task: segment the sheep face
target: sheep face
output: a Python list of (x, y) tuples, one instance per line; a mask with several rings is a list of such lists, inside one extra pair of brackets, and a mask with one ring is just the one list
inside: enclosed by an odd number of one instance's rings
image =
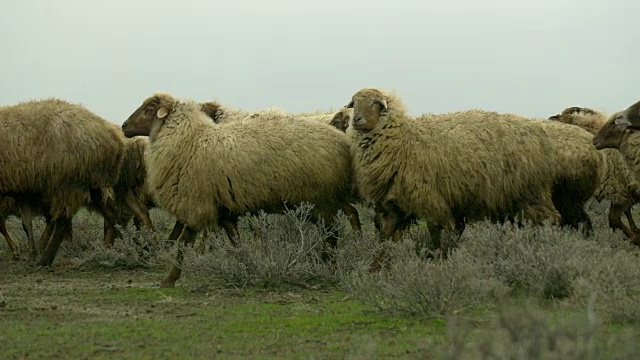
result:
[(557, 115), (550, 116), (548, 119), (548, 120), (559, 121), (560, 121), (561, 115), (559, 114), (555, 114)]
[(157, 94), (146, 99), (140, 107), (134, 111), (127, 120), (123, 123), (122, 128), (124, 135), (130, 138), (136, 136), (149, 136), (153, 127), (157, 125), (161, 127), (165, 119), (173, 109), (177, 101), (169, 95), (163, 94)]
[(617, 126), (629, 129), (640, 130), (640, 100), (624, 110), (618, 113), (614, 121)]
[(623, 126), (617, 125), (616, 121), (619, 117), (621, 113), (617, 113), (612, 115), (606, 123), (594, 137), (592, 142), (595, 148), (599, 150), (607, 148), (613, 148), (618, 149), (623, 141), (629, 134), (631, 130), (627, 129)]
[(344, 108), (337, 112), (334, 116), (330, 122), (330, 125), (335, 127), (341, 131), (345, 132), (349, 125), (352, 115), (352, 110)]
[(213, 121), (217, 123), (218, 121), (218, 111), (221, 107), (220, 103), (214, 102), (204, 102), (200, 104), (201, 106), (202, 111), (208, 115)]
[(374, 89), (362, 89), (353, 95), (350, 103), (345, 107), (349, 108), (353, 108), (353, 125), (354, 129), (364, 132), (368, 132), (377, 126), (380, 118), (388, 109), (387, 102), (383, 93)]

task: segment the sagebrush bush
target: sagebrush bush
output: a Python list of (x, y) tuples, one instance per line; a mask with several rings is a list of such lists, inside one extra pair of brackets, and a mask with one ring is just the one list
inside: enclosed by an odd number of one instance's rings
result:
[(467, 359), (552, 359), (556, 360), (613, 359), (636, 359), (638, 354), (638, 343), (633, 332), (621, 332), (613, 334), (606, 332), (592, 309), (588, 308), (579, 313), (564, 314), (560, 316), (551, 316), (548, 311), (536, 305), (519, 302), (515, 304), (499, 304), (496, 311), (482, 327), (478, 328), (462, 317), (449, 317), (446, 346), (437, 347), (433, 345), (429, 350), (432, 355), (436, 353), (436, 358), (456, 360)]
[(497, 297), (502, 296), (506, 289), (489, 276), (491, 269), (470, 257), (460, 257), (455, 255), (443, 261), (427, 259), (423, 251), (416, 253), (416, 245), (414, 241), (406, 239), (401, 242), (388, 244), (386, 253), (388, 257), (386, 265), (378, 272), (372, 272), (367, 268), (360, 268), (350, 274), (342, 283), (344, 289), (363, 301), (387, 312), (400, 312), (413, 315), (439, 317), (489, 305)]
[[(345, 273), (362, 262), (372, 253), (351, 229), (345, 216), (341, 215), (333, 228), (329, 229), (322, 225), (318, 226), (310, 221), (310, 213), (312, 206), (307, 204), (285, 211), (282, 215), (261, 213), (251, 221), (261, 230), (258, 238), (249, 225), (249, 216), (240, 219), (237, 247), (232, 246), (224, 231), (213, 232), (208, 240), (210, 250), (204, 254), (199, 254), (193, 249), (185, 251), (185, 272), (211, 278), (218, 278), (233, 286), (258, 285), (262, 286), (325, 284), (333, 284), (339, 280), (339, 275)], [(321, 259), (321, 253), (326, 247), (326, 239), (332, 229), (341, 235), (334, 256), (334, 262), (325, 263)]]
[[(112, 248), (108, 249), (103, 245), (103, 218), (99, 214), (87, 211), (83, 209), (77, 213), (72, 222), (73, 240), (67, 239), (63, 241), (56, 258), (56, 264), (61, 265), (67, 264), (87, 268), (117, 268), (121, 269), (148, 268), (156, 266), (166, 267), (171, 250), (165, 247), (167, 233), (173, 225), (173, 218), (165, 212), (160, 210), (152, 211), (150, 215), (157, 231), (153, 232), (146, 230), (137, 231), (131, 221), (126, 228), (118, 227), (124, 237), (115, 240)], [(41, 217), (34, 221), (34, 232), (39, 236), (44, 228), (44, 221)]]

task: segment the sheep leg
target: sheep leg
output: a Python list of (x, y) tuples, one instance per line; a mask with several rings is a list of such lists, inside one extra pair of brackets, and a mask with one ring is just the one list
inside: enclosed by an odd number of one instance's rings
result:
[(55, 225), (55, 229), (51, 238), (51, 240), (47, 246), (38, 264), (40, 266), (51, 266), (61, 243), (65, 237), (70, 236), (70, 234), (72, 223), (72, 219), (69, 217), (61, 217), (54, 221)]
[(197, 249), (198, 253), (202, 254), (205, 252), (206, 248), (206, 243), (208, 242), (211, 235), (211, 230), (210, 232), (208, 228), (206, 228), (203, 230), (202, 239)]
[(329, 246), (323, 246), (321, 254), (322, 261), (326, 263), (335, 259), (333, 255), (337, 246), (338, 239), (337, 230), (333, 226), (336, 213), (334, 211), (320, 210), (313, 208), (311, 215), (311, 221), (315, 223), (316, 225), (320, 225), (321, 221), (323, 222), (325, 227), (330, 230), (328, 235), (325, 241), (325, 245)]
[(171, 270), (169, 275), (160, 283), (160, 288), (170, 287), (174, 287), (176, 281), (180, 278), (182, 270), (182, 266), (184, 255), (183, 250), (184, 246), (191, 245), (195, 239), (197, 235), (198, 231), (188, 226), (183, 224), (183, 230), (177, 240), (178, 244), (178, 248), (176, 256), (176, 261)]
[[(103, 198), (104, 192), (100, 189), (91, 189), (90, 194), (92, 201), (95, 201), (98, 205), (98, 209), (101, 214), (106, 222), (108, 222), (109, 226), (113, 228), (115, 234), (114, 237), (122, 239), (123, 237), (121, 233), (115, 226), (117, 224), (114, 206), (111, 201), (105, 201)], [(111, 240), (103, 239), (105, 244)]]
[(140, 221), (137, 217), (134, 216), (132, 220), (133, 224), (136, 229), (136, 230), (140, 231), (142, 229), (142, 225)]
[[(380, 207), (376, 207), (377, 211), (373, 222), (377, 221), (380, 234), (380, 240), (384, 242), (390, 239), (394, 242), (397, 242), (401, 238), (403, 233), (412, 223), (416, 221), (416, 217), (412, 215), (403, 215), (395, 205), (387, 208)], [(384, 249), (381, 249), (375, 256), (370, 269), (372, 271), (379, 271), (386, 261), (386, 255)]]
[(138, 219), (147, 230), (154, 231), (153, 225), (150, 218), (148, 209), (145, 205), (140, 203), (137, 198), (134, 194), (130, 189), (125, 196), (125, 201), (127, 205), (133, 213), (136, 219)]
[(251, 229), (254, 233), (255, 237), (259, 239), (261, 238), (261, 228), (259, 225), (259, 223), (257, 217), (253, 216), (252, 215), (249, 225)]
[(228, 236), (230, 241), (234, 247), (237, 247), (237, 240), (239, 232), (237, 224), (238, 218), (234, 216), (229, 215), (225, 216), (221, 216), (219, 220), (220, 225), (222, 226)]
[(19, 202), (18, 206), (19, 206), (21, 217), (22, 226), (24, 231), (27, 235), (28, 242), (29, 246), (29, 253), (31, 258), (35, 259), (37, 255), (37, 250), (34, 236), (33, 231), (33, 222), (34, 214), (30, 205), (28, 202)]
[(610, 228), (614, 229), (619, 229), (623, 231), (623, 232), (628, 238), (633, 239), (636, 237), (635, 233), (628, 227), (624, 224), (622, 220), (622, 216), (625, 210), (619, 205), (611, 203), (610, 210), (609, 209), (608, 219)]
[(43, 252), (49, 244), (50, 240), (55, 228), (55, 222), (52, 221), (52, 217), (48, 214), (45, 214), (45, 218), (46, 224), (45, 229), (44, 229), (38, 242), (38, 248), (40, 252)]
[(638, 229), (632, 216), (631, 210), (632, 209), (628, 208), (624, 210), (624, 214), (626, 217), (630, 227), (633, 232), (634, 230), (634, 233), (638, 231)]
[(357, 210), (354, 206), (350, 204), (347, 204), (342, 207), (342, 209), (345, 214), (349, 219), (351, 225), (354, 231), (361, 233), (361, 224), (358, 211)]
[(0, 223), (0, 233), (4, 236), (8, 246), (14, 258), (17, 258), (18, 256), (17, 246), (9, 234), (7, 229), (6, 226), (6, 220), (1, 218)]
[(183, 231), (184, 225), (183, 223), (178, 220), (177, 219), (173, 229), (168, 238), (169, 243), (172, 243), (176, 241), (179, 237)]
[(118, 230), (110, 223), (105, 219), (103, 221), (103, 232), (104, 234), (103, 241), (105, 248), (109, 249), (113, 246), (116, 236)]

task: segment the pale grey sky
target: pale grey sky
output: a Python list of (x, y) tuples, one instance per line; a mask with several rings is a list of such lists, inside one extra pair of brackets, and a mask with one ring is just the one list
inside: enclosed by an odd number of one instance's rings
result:
[(227, 105), (251, 110), (276, 106), (292, 112), (336, 108), (347, 103), (354, 92), (365, 86), (398, 91), (413, 114), (436, 113), (474, 108), (542, 117), (553, 115), (568, 106), (587, 106), (610, 112), (624, 108), (640, 99), (640, 43), (640, 2), (633, 0), (332, 0), (315, 1), (275, 0), (192, 0), (174, 1), (124, 0), (102, 1), (78, 0), (3, 1), (0, 13), (0, 106), (25, 100), (54, 96), (81, 103), (112, 122), (121, 124), (146, 97), (159, 90), (198, 100), (215, 99)]

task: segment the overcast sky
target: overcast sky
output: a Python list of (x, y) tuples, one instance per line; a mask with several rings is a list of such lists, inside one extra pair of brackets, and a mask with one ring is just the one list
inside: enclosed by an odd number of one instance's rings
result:
[(26, 100), (54, 96), (81, 103), (112, 122), (122, 123), (147, 96), (160, 89), (180, 97), (199, 100), (214, 99), (227, 105), (252, 110), (276, 106), (292, 112), (336, 108), (347, 103), (354, 92), (365, 86), (397, 91), (413, 114), (438, 113), (473, 108), (515, 113), (533, 117), (548, 117), (568, 106), (586, 106), (608, 112), (620, 110), (640, 99), (640, 0), (334, 0), (190, 0), (174, 1), (122, 0), (100, 1), (79, 0), (3, 1), (0, 12), (0, 106)]

